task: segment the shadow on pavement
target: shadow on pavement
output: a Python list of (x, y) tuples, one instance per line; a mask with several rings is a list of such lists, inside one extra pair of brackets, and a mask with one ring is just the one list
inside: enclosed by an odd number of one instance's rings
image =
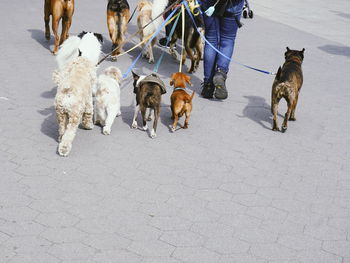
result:
[(330, 11), (341, 17), (345, 18), (350, 19), (350, 14), (348, 13), (341, 12), (337, 11)]
[(57, 141), (58, 135), (58, 127), (56, 119), (55, 109), (54, 106), (52, 106), (42, 110), (38, 110), (38, 114), (39, 113), (44, 116), (47, 116), (41, 125), (41, 132), (51, 138)]
[(244, 118), (248, 118), (252, 120), (260, 125), (264, 128), (270, 130), (271, 130), (272, 116), (270, 109), (270, 105), (266, 103), (266, 102), (265, 98), (260, 97), (256, 96), (243, 96), (248, 99), (248, 103), (243, 110), (243, 115), (236, 115), (239, 117)]
[(345, 46), (329, 45), (325, 45), (323, 46), (319, 46), (318, 48), (323, 51), (330, 54), (334, 55), (338, 55), (350, 57), (350, 48), (349, 46)]
[[(50, 51), (50, 40), (46, 40), (45, 37), (45, 32), (43, 30), (33, 29), (28, 29), (27, 31), (31, 33), (31, 38), (35, 40), (46, 49)], [(51, 37), (52, 39), (52, 34)]]
[(57, 87), (53, 87), (50, 91), (45, 91), (41, 93), (41, 97), (49, 99), (51, 99), (55, 97), (57, 91)]

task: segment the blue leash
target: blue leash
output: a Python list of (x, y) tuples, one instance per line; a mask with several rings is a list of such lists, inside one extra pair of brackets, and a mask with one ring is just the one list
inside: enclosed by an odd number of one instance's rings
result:
[(197, 31), (200, 35), (203, 40), (212, 48), (218, 53), (230, 61), (242, 66), (265, 74), (272, 75), (276, 75), (276, 73), (267, 71), (252, 67), (236, 61), (229, 57), (224, 54), (211, 44), (202, 34), (199, 30), (194, 19), (186, 1), (183, 2), (190, 17), (192, 21), (195, 26)]
[[(177, 24), (180, 17), (180, 14), (179, 14), (174, 23), (170, 32), (169, 36), (167, 38), (166, 45), (164, 46), (168, 46), (169, 43), (175, 30)], [(160, 65), (165, 53), (165, 48), (164, 50), (163, 48), (162, 53), (160, 57), (155, 66), (153, 71), (157, 73)]]
[(126, 78), (133, 68), (141, 56), (143, 52), (143, 51), (152, 41), (159, 33), (164, 26), (171, 18), (177, 10), (178, 8), (177, 6), (172, 12), (165, 20), (157, 30), (153, 36), (151, 37), (143, 48), (140, 53), (134, 61), (133, 61), (131, 65), (123, 75), (123, 78)]

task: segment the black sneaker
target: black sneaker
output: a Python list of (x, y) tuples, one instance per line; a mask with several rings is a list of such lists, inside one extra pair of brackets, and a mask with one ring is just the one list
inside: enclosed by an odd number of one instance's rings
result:
[(213, 98), (214, 90), (214, 85), (210, 82), (204, 82), (203, 81), (202, 86), (201, 96), (204, 98), (210, 99)]
[(213, 83), (215, 88), (214, 95), (216, 99), (224, 100), (225, 99), (228, 97), (228, 92), (226, 88), (225, 82), (227, 77), (227, 74), (223, 71), (219, 69), (215, 74), (213, 78)]
[[(168, 44), (167, 43), (167, 37), (165, 37), (160, 39), (159, 40), (158, 42), (159, 46), (167, 48), (171, 47), (170, 46), (170, 40)], [(176, 47), (176, 44), (173, 46)]]

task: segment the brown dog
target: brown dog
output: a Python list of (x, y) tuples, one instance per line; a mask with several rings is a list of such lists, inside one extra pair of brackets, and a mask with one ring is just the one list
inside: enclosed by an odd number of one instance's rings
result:
[(188, 124), (190, 115), (192, 108), (192, 100), (194, 96), (194, 90), (191, 95), (191, 96), (185, 91), (186, 87), (186, 83), (192, 86), (191, 79), (192, 78), (181, 72), (178, 72), (171, 75), (170, 85), (174, 86), (173, 92), (171, 96), (171, 107), (173, 123), (172, 128), (173, 133), (177, 126), (178, 120), (184, 113), (186, 117), (183, 128), (185, 129), (188, 128)]
[[(139, 111), (141, 111), (143, 127), (142, 128), (145, 132), (148, 128), (146, 121), (151, 119), (151, 113), (153, 109), (154, 114), (153, 127), (150, 133), (150, 138), (155, 138), (156, 136), (157, 123), (160, 116), (161, 95), (166, 93), (165, 86), (162, 80), (154, 73), (148, 76), (140, 76), (133, 72), (132, 71), (134, 82), (134, 92), (136, 95), (136, 105), (132, 124), (131, 128), (135, 129), (138, 127), (137, 122), (137, 116)], [(146, 117), (146, 113), (147, 107), (150, 111), (148, 119)]]
[[(55, 42), (53, 52), (53, 54), (56, 54), (60, 45), (69, 37), (69, 28), (70, 28), (74, 11), (74, 0), (45, 0), (44, 9), (45, 31), (45, 36), (48, 41), (50, 38), (50, 29), (49, 25), (50, 19), (50, 15), (52, 15), (52, 30), (55, 38)], [(59, 23), (62, 18), (62, 28), (61, 37), (59, 37), (58, 32)]]
[(304, 58), (304, 48), (300, 51), (296, 50), (292, 50), (287, 47), (287, 51), (285, 53), (285, 62), (282, 67), (279, 68), (272, 86), (272, 92), (271, 109), (273, 116), (273, 130), (279, 131), (277, 120), (278, 104), (281, 98), (285, 99), (287, 103), (288, 109), (285, 115), (284, 121), (281, 128), (284, 133), (287, 129), (287, 124), (288, 120), (295, 121), (295, 110), (297, 105), (299, 93), (303, 83), (303, 75), (301, 66)]
[(109, 33), (112, 43), (112, 49), (113, 50), (112, 56), (115, 56), (121, 53), (124, 40), (125, 40), (125, 34), (127, 30), (127, 26), (130, 16), (129, 5), (127, 0), (109, 0), (107, 7), (107, 24)]

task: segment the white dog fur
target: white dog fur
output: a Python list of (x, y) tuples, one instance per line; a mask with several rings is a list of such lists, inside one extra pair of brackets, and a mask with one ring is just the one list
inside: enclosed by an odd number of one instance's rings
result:
[[(96, 65), (98, 61), (101, 51), (101, 44), (92, 32), (88, 32), (81, 38), (77, 36), (71, 36), (66, 40), (64, 41), (59, 50), (56, 57), (56, 61), (58, 65), (59, 70), (63, 69), (65, 65), (74, 59), (79, 56), (79, 51), (82, 57), (87, 58), (92, 63)], [(96, 51), (99, 50), (99, 52)]]
[[(169, 0), (153, 0), (152, 18), (153, 19), (154, 19), (162, 13), (166, 8), (169, 2)], [(156, 19), (153, 23), (155, 27), (155, 28), (159, 28), (164, 20), (162, 15), (160, 17)]]
[[(139, 35), (140, 37), (140, 41), (144, 40), (148, 37), (155, 33), (156, 29), (153, 23), (150, 24), (149, 23), (151, 22), (152, 18), (152, 3), (146, 0), (140, 0), (138, 4), (138, 8), (139, 14), (137, 18), (137, 21), (138, 27), (140, 31)], [(156, 42), (156, 36), (144, 51), (143, 56), (147, 58), (149, 63), (154, 63), (153, 48)], [(142, 49), (145, 45), (146, 44), (142, 44)], [(148, 23), (149, 24), (147, 27), (145, 27)]]
[(112, 125), (116, 116), (121, 116), (120, 105), (120, 85), (122, 78), (122, 73), (117, 67), (111, 66), (106, 68), (103, 73), (99, 75), (96, 86), (93, 90), (93, 94), (95, 97), (95, 115), (94, 113), (95, 124), (100, 124), (103, 128), (102, 132), (106, 135), (110, 135)]
[[(70, 153), (75, 135), (80, 122), (84, 129), (93, 129), (93, 123), (92, 118), (93, 112), (92, 89), (96, 82), (96, 66), (101, 50), (101, 45), (95, 36), (91, 33), (87, 33), (79, 42), (76, 38), (67, 44), (63, 44), (58, 52), (62, 55), (57, 55), (56, 59), (60, 69), (53, 72), (53, 80), (57, 85), (57, 91), (55, 99), (55, 107), (59, 129), (59, 133), (58, 142), (59, 140), (58, 151), (59, 155), (66, 156)], [(78, 55), (80, 50), (81, 56)]]

